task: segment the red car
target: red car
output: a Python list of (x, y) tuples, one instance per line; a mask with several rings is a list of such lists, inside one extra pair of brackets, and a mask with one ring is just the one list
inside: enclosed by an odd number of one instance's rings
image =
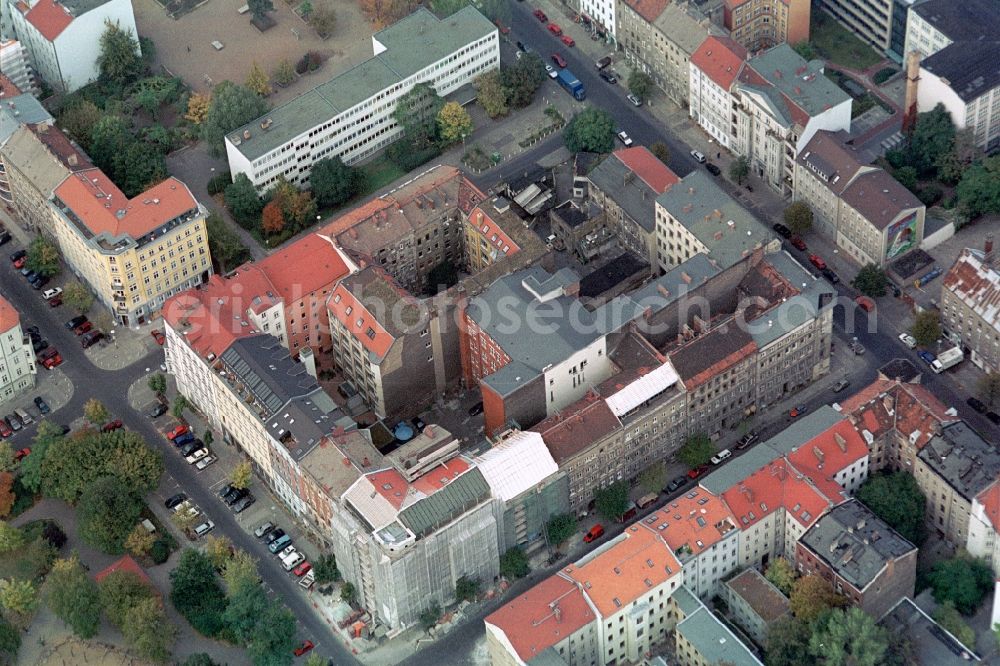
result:
[(796, 418), (802, 415), (807, 412), (807, 407), (801, 404), (800, 406), (793, 408), (789, 413), (790, 418)]
[(92, 330), (92, 325), (90, 321), (85, 321), (74, 328), (73, 331), (76, 336), (80, 336)]
[(565, 60), (561, 55), (557, 54), (552, 54), (551, 58), (556, 65), (561, 68), (566, 68), (567, 64)]
[(311, 570), (311, 565), (308, 561), (304, 561), (293, 570), (294, 575), (298, 577), (303, 576)]
[(314, 644), (311, 640), (307, 640), (298, 647), (293, 650), (293, 654), (297, 657), (299, 656), (303, 656), (314, 648)]
[(110, 432), (119, 429), (123, 427), (123, 422), (119, 419), (115, 419), (103, 425), (101, 429), (102, 432)]
[(157, 329), (153, 329), (150, 334), (154, 339), (158, 345), (163, 346), (165, 342), (165, 337), (163, 333)]
[(14, 457), (15, 461), (20, 461), (32, 453), (30, 448), (22, 448), (15, 452)]
[(493, 21), (497, 26), (500, 33), (506, 35), (510, 33), (511, 31), (510, 27), (505, 26), (498, 20)]
[(584, 543), (590, 543), (601, 537), (604, 533), (605, 530), (601, 524), (597, 524), (592, 527), (585, 535), (583, 539)]
[(60, 306), (62, 303), (62, 295), (58, 295), (48, 300), (49, 305), (54, 308)]
[(561, 40), (566, 46), (571, 47), (575, 46), (575, 41), (571, 37), (567, 35), (562, 35)]
[(696, 479), (704, 473), (708, 469), (708, 465), (702, 465), (692, 469), (687, 472), (688, 478), (692, 479)]
[(61, 364), (63, 360), (57, 350), (50, 346), (39, 354), (38, 359), (45, 368), (52, 369)]
[(546, 14), (540, 9), (533, 10), (533, 14), (541, 23), (547, 23), (548, 19)]
[(550, 33), (556, 36), (561, 36), (562, 32), (561, 27), (554, 23), (550, 23), (547, 27)]
[(0, 437), (5, 438), (10, 437), (13, 433), (7, 422), (4, 418), (0, 417)]
[(26, 262), (26, 256), (22, 256), (13, 262), (14, 268), (19, 269), (23, 268)]
[(822, 258), (815, 254), (809, 254), (809, 260), (817, 269), (822, 270), (828, 268), (825, 262)]
[(801, 237), (797, 235), (793, 235), (790, 239), (790, 243), (797, 249), (804, 251), (807, 249), (807, 245)]
[(189, 427), (186, 425), (178, 425), (172, 430), (167, 433), (166, 434), (167, 439), (171, 441), (184, 434), (189, 431)]

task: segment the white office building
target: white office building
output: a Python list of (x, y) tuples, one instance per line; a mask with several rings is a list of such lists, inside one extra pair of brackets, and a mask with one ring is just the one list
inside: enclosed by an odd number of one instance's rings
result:
[(499, 44), (497, 28), (473, 7), (467, 7), (441, 21), (424, 7), (372, 36), (374, 56), (227, 135), (224, 140), (232, 176), (244, 173), (259, 190), (266, 190), (281, 176), (296, 185), (306, 185), (314, 161), (338, 156), (346, 163), (351, 164), (370, 156), (400, 137), (402, 130), (392, 117), (397, 101), (419, 83), (430, 83), (442, 97), (470, 83), (481, 74), (499, 68)]

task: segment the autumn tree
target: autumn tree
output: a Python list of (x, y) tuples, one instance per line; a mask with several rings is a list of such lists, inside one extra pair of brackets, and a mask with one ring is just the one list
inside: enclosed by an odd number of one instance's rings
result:
[(334, 31), (336, 27), (336, 15), (333, 8), (328, 1), (318, 1), (309, 15), (308, 20), (309, 24), (321, 38), (325, 38), (331, 35)]
[(271, 77), (275, 84), (283, 87), (293, 82), (296, 76), (292, 65), (287, 59), (283, 59), (278, 65), (272, 73), (272, 77)]
[(204, 550), (205, 554), (209, 559), (216, 570), (222, 571), (233, 553), (233, 545), (231, 540), (225, 536), (214, 536), (210, 535), (206, 540)]
[(0, 520), (0, 553), (6, 553), (19, 548), (24, 545), (25, 539), (23, 531), (5, 521)]
[(813, 213), (808, 204), (802, 201), (796, 201), (789, 205), (784, 212), (784, 222), (793, 233), (801, 234), (810, 228), (813, 222)]
[(86, 419), (92, 424), (98, 426), (107, 422), (110, 418), (110, 414), (106, 407), (97, 398), (89, 398), (83, 407), (83, 412)]
[(153, 534), (146, 529), (142, 524), (137, 524), (125, 539), (124, 546), (129, 553), (136, 557), (143, 557), (149, 553), (156, 539)]
[(285, 227), (285, 220), (280, 206), (276, 201), (272, 201), (265, 205), (262, 214), (262, 228), (265, 233), (271, 235), (281, 234)]
[(940, 314), (938, 310), (923, 310), (917, 314), (910, 332), (916, 340), (918, 345), (926, 347), (934, 345), (941, 335)]
[(253, 62), (245, 83), (246, 87), (260, 96), (265, 97), (271, 94), (272, 90), (269, 77), (263, 70), (255, 60)]
[(800, 577), (795, 583), (790, 596), (790, 607), (796, 618), (805, 622), (810, 623), (819, 617), (824, 611), (844, 605), (844, 598), (835, 593), (831, 585), (820, 576), (812, 574)]
[(88, 288), (84, 286), (81, 282), (75, 280), (65, 285), (62, 297), (63, 302), (70, 308), (81, 314), (87, 313), (91, 308), (94, 302), (94, 297)]
[(472, 133), (473, 127), (471, 118), (466, 110), (456, 102), (448, 102), (441, 109), (437, 117), (440, 138), (446, 144), (452, 144), (464, 139)]
[(476, 78), (474, 83), (477, 93), (477, 101), (490, 118), (494, 119), (506, 115), (509, 110), (506, 90), (503, 84), (499, 70), (491, 70)]
[(239, 489), (245, 489), (249, 487), (252, 479), (252, 468), (249, 461), (241, 461), (232, 471), (230, 479), (233, 486)]
[(46, 578), (43, 588), (43, 598), (50, 609), (71, 628), (76, 635), (86, 639), (95, 636), (100, 628), (101, 612), (100, 594), (97, 585), (84, 568), (75, 554), (69, 558), (56, 560)]
[(796, 579), (796, 574), (793, 566), (784, 557), (778, 557), (770, 563), (765, 573), (766, 579), (774, 585), (784, 594), (788, 596), (792, 593)]
[(19, 619), (24, 619), (32, 613), (38, 604), (38, 595), (36, 587), (31, 581), (15, 579), (1, 579), (0, 584), (0, 606)]
[(653, 155), (664, 164), (669, 166), (670, 156), (671, 156), (669, 148), (664, 142), (654, 142), (649, 148)]
[(16, 500), (16, 496), (12, 489), (14, 481), (14, 475), (9, 471), (0, 472), (0, 518), (6, 518), (10, 513)]
[(395, 22), (410, 13), (415, 5), (414, 0), (359, 0), (359, 6), (362, 11), (373, 23), (374, 27), (378, 29)]
[(206, 120), (211, 102), (211, 95), (207, 93), (199, 93), (195, 92), (189, 96), (187, 109), (184, 118), (195, 125), (200, 125)]

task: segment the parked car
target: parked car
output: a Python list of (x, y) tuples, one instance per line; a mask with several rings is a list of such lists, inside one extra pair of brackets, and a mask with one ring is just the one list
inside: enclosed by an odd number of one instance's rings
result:
[(295, 552), (290, 556), (282, 560), (282, 566), (286, 571), (290, 571), (305, 561), (305, 556), (299, 552)]
[(195, 450), (185, 456), (185, 461), (190, 464), (194, 464), (209, 454), (208, 449), (203, 447)]
[(293, 651), (294, 656), (298, 657), (304, 655), (314, 648), (314, 643), (310, 640), (305, 640), (300, 646), (296, 647)]
[(157, 403), (148, 413), (149, 417), (154, 419), (159, 417), (166, 413), (169, 407), (164, 403)]
[(273, 555), (291, 543), (292, 539), (282, 531), (282, 535), (269, 543), (268, 549)]
[(69, 330), (73, 330), (80, 325), (87, 321), (87, 317), (82, 315), (74, 317), (65, 323), (65, 328)]
[(702, 163), (706, 163), (706, 158), (704, 154), (699, 151), (695, 150), (690, 150), (690, 154), (697, 162)]
[(32, 339), (32, 345), (33, 351), (36, 355), (43, 350), (47, 348), (49, 344), (47, 340), (39, 339)]
[(27, 251), (24, 249), (19, 249), (10, 255), (10, 259), (12, 263), (22, 259), (26, 259)]
[(211, 520), (205, 520), (204, 522), (198, 525), (194, 528), (194, 532), (196, 536), (200, 538), (206, 534), (214, 529), (215, 525)]
[(37, 275), (34, 279), (30, 281), (32, 288), (36, 290), (40, 290), (44, 287), (50, 282), (50, 278), (46, 276), (41, 275)]
[(690, 469), (686, 474), (689, 479), (696, 479), (702, 475), (708, 468), (708, 465), (700, 465), (700, 466)]
[(562, 31), (561, 27), (557, 24), (553, 23), (549, 23), (547, 27), (548, 31), (553, 35), (558, 37), (562, 35)]
[(189, 432), (188, 426), (183, 424), (177, 426), (167, 433), (166, 432), (166, 436), (168, 440), (173, 441), (178, 437)]
[(633, 145), (633, 141), (629, 135), (624, 131), (619, 131), (616, 136), (627, 148)]
[(564, 58), (560, 54), (556, 53), (557, 54), (552, 54), (551, 58), (554, 63), (560, 68), (566, 68), (567, 64)]
[(50, 370), (60, 365), (63, 361), (62, 357), (54, 347), (49, 347), (39, 354), (38, 359), (45, 368)]
[(73, 328), (73, 332), (76, 336), (80, 336), (91, 331), (93, 327), (91, 322), (87, 321), (83, 321), (83, 322)]
[(123, 427), (123, 423), (121, 419), (115, 419), (105, 424), (101, 427), (101, 432), (110, 432), (119, 429)]
[(856, 340), (853, 340), (850, 345), (850, 349), (857, 355), (863, 355), (866, 351), (864, 346)]
[(51, 308), (58, 307), (62, 305), (62, 296), (60, 295), (52, 298), (48, 299), (48, 303)]
[(14, 433), (10, 426), (5, 417), (0, 417), (0, 437), (5, 438), (9, 437)]
[(274, 528), (268, 532), (264, 532), (264, 540), (267, 545), (278, 539), (286, 535), (285, 534), (284, 530), (280, 528)]
[(293, 574), (298, 577), (303, 576), (307, 573), (312, 569), (311, 564), (307, 561), (303, 561), (294, 569)]
[(192, 442), (196, 439), (193, 433), (189, 432), (185, 432), (177, 437), (173, 441), (173, 445), (176, 447), (182, 447)]
[(554, 79), (558, 78), (558, 73), (556, 69), (551, 65), (545, 63), (545, 69), (547, 73), (550, 78)]
[(92, 346), (104, 338), (104, 333), (98, 330), (86, 332), (81, 338), (81, 344), (82, 348), (86, 349)]
[(788, 239), (792, 236), (792, 232), (788, 227), (781, 223), (776, 223), (771, 227), (774, 231), (784, 238)]
[(586, 533), (583, 539), (584, 543), (590, 543), (603, 536), (605, 530), (601, 524), (596, 524)]
[(540, 22), (544, 23), (548, 23), (548, 17), (543, 11), (539, 9), (534, 9), (533, 14)]
[(575, 47), (575, 40), (571, 37), (567, 35), (563, 35), (561, 38), (562, 43), (568, 47)]
[(993, 411), (987, 411), (985, 415), (987, 419), (996, 425), (1000, 425), (1000, 414)]
[(164, 506), (168, 509), (173, 509), (185, 501), (187, 498), (186, 493), (180, 492), (170, 497), (164, 502)]
[(792, 418), (796, 418), (804, 414), (808, 411), (806, 406), (801, 405), (792, 409), (788, 415)]
[(48, 300), (60, 295), (64, 290), (60, 287), (56, 287), (45, 290), (42, 295), (44, 300)]
[(748, 447), (754, 443), (759, 437), (757, 433), (753, 431), (749, 431), (740, 439), (737, 445), (737, 449), (742, 450)]
[(14, 268), (20, 270), (25, 266), (26, 262), (26, 256), (23, 255), (16, 259), (12, 261)]
[(26, 447), (17, 450), (14, 454), (14, 458), (15, 462), (19, 462), (30, 455), (31, 449)]
[(801, 251), (807, 251), (807, 245), (801, 237), (797, 235), (793, 235), (790, 239), (790, 243), (797, 249)]
[(44, 415), (48, 414), (51, 410), (48, 404), (40, 396), (34, 397), (34, 403), (38, 409), (40, 413)]
[(217, 461), (219, 459), (213, 455), (208, 455), (196, 463), (197, 470), (201, 471), (205, 469), (210, 465)]
[(198, 450), (204, 448), (204, 443), (199, 439), (195, 439), (181, 446), (179, 450), (182, 456), (186, 458)]
[(916, 339), (911, 335), (904, 332), (899, 335), (898, 338), (905, 346), (911, 349), (915, 348), (917, 343)]
[(22, 428), (22, 424), (19, 418), (14, 414), (8, 414), (5, 418), (13, 432), (19, 432)]
[(224, 502), (229, 506), (233, 506), (237, 502), (249, 495), (249, 491), (246, 489), (235, 489), (232, 493), (227, 495), (224, 499)]
[(234, 513), (239, 513), (241, 512), (250, 506), (256, 501), (252, 494), (248, 494), (236, 502), (232, 506)]
[(631, 93), (627, 95), (627, 99), (632, 105), (636, 107), (641, 107), (644, 102), (635, 95)]
[(604, 56), (596, 61), (595, 65), (598, 70), (603, 70), (607, 67), (612, 63), (612, 56)]
[(936, 359), (935, 354), (925, 350), (917, 351), (919, 357), (926, 363), (930, 366)]
[(820, 270), (827, 268), (825, 261), (820, 257), (814, 253), (808, 255), (808, 259), (811, 264)]
[(288, 557), (297, 552), (297, 548), (293, 545), (289, 545), (283, 549), (279, 552), (277, 554), (279, 560), (283, 560)]
[(862, 295), (860, 295), (854, 299), (858, 306), (867, 312), (872, 313), (875, 309), (875, 302), (871, 299)]
[(468, 411), (469, 416), (476, 416), (483, 413), (484, 407), (483, 402), (481, 401), (471, 407)]
[(157, 329), (153, 329), (150, 334), (154, 339), (158, 345), (163, 346), (165, 342), (165, 337), (163, 333)]
[(732, 456), (731, 450), (727, 448), (720, 451), (715, 455), (711, 457), (711, 461), (713, 465), (719, 465), (724, 461)]
[(705, 166), (706, 170), (714, 176), (719, 176), (721, 173), (721, 169), (716, 165), (712, 163), (706, 163)]
[(821, 274), (832, 284), (837, 284), (840, 282), (839, 278), (836, 273), (827, 267), (822, 269), (821, 270)]
[(665, 489), (665, 492), (671, 493), (679, 489), (685, 485), (688, 481), (687, 475), (682, 475), (675, 478), (669, 482)]
[(848, 379), (840, 379), (833, 385), (832, 390), (834, 393), (838, 393), (842, 391), (848, 387), (850, 383)]
[(977, 412), (980, 413), (984, 413), (987, 411), (987, 407), (981, 400), (971, 397), (966, 400), (967, 405)]
[(610, 84), (615, 85), (617, 82), (617, 78), (614, 73), (606, 70), (599, 71), (600, 78)]
[(269, 521), (257, 527), (254, 531), (254, 537), (261, 538), (272, 531), (276, 527)]

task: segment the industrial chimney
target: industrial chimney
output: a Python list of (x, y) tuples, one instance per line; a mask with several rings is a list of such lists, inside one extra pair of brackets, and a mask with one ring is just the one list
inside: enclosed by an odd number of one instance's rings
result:
[(921, 56), (920, 52), (915, 50), (906, 55), (906, 85), (905, 92), (904, 113), (902, 125), (902, 129), (904, 133), (910, 132), (913, 128), (916, 120), (917, 112), (917, 101), (920, 61)]

